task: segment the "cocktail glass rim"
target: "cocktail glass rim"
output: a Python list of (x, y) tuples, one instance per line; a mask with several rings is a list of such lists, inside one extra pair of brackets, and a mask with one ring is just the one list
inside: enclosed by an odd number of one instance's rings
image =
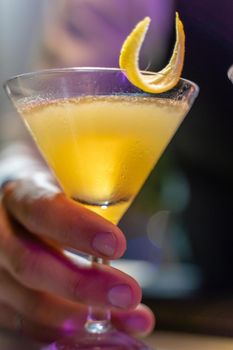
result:
[[(85, 67), (74, 66), (74, 67), (52, 68), (42, 69), (24, 73), (13, 75), (11, 78), (7, 79), (3, 85), (5, 90), (10, 97), (11, 93), (10, 91), (7, 87), (8, 84), (14, 80), (20, 78), (29, 78), (35, 76), (46, 74), (52, 74), (64, 72), (64, 73), (79, 72), (95, 72), (97, 71), (102, 72), (100, 71), (107, 72), (121, 72), (126, 74), (125, 71), (120, 68), (114, 67), (101, 67), (83, 66)], [(180, 77), (179, 81), (185, 82), (193, 86), (196, 92), (195, 96), (193, 97), (195, 98), (199, 91), (199, 86), (191, 80), (181, 77)], [(150, 71), (141, 70), (140, 72), (145, 75), (162, 75), (161, 73)], [(153, 93), (144, 93), (151, 96), (155, 96), (155, 97), (160, 95), (164, 93), (155, 94)], [(169, 89), (168, 92), (170, 91)]]

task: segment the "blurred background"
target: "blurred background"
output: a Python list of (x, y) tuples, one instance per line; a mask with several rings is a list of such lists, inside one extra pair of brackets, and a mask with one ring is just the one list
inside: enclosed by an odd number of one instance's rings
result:
[[(106, 66), (117, 67), (120, 48), (125, 38), (139, 20), (148, 15), (153, 19), (143, 48), (140, 63), (141, 68), (154, 71), (161, 69), (168, 61), (175, 41), (174, 14), (178, 10), (186, 31), (186, 53), (183, 77), (194, 81), (200, 86), (200, 94), (193, 107), (130, 209), (122, 220), (120, 226), (127, 236), (128, 248), (123, 260), (114, 264), (134, 276), (142, 284), (144, 300), (157, 314), (157, 329), (178, 330), (233, 336), (233, 231), (232, 227), (233, 163), (232, 159), (233, 141), (233, 86), (226, 73), (233, 62), (233, 0), (224, 0), (220, 2), (188, 0), (123, 0), (44, 0), (40, 1), (22, 0), (0, 0), (0, 84), (13, 75), (37, 69), (76, 66)], [(1, 89), (0, 94), (0, 146), (28, 137), (18, 117)]]

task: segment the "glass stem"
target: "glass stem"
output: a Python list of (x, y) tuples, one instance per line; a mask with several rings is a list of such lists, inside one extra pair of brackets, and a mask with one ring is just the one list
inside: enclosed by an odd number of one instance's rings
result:
[[(102, 307), (97, 307), (89, 306), (88, 310), (87, 319), (85, 324), (85, 328), (87, 332), (94, 334), (101, 334), (107, 332), (111, 327), (111, 312), (109, 309), (105, 309)], [(92, 263), (97, 263), (109, 265), (110, 264), (109, 260), (106, 260), (101, 258), (97, 258), (93, 256), (88, 257)]]

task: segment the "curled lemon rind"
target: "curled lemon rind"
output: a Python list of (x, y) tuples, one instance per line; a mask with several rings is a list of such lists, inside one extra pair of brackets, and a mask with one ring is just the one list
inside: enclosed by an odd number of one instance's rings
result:
[(150, 24), (151, 18), (146, 17), (138, 23), (123, 44), (120, 55), (119, 62), (120, 68), (125, 71), (126, 76), (131, 83), (146, 92), (153, 93), (161, 93), (172, 89), (178, 82), (183, 68), (185, 49), (185, 36), (183, 26), (178, 13), (176, 13), (176, 40), (172, 55), (168, 64), (161, 70), (155, 74), (144, 74), (140, 71), (139, 64), (139, 57), (141, 48)]

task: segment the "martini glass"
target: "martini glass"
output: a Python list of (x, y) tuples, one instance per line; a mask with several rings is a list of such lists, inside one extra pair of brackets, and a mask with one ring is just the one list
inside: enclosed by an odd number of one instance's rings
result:
[[(198, 93), (197, 85), (188, 80), (180, 79), (176, 87), (169, 91), (161, 94), (150, 94), (142, 91), (131, 84), (121, 69), (107, 68), (70, 68), (66, 69), (45, 70), (21, 75), (10, 79), (5, 86), (7, 92), (22, 117), (46, 161), (52, 170), (67, 196), (107, 219), (117, 224), (135, 197), (192, 105)], [(114, 329), (110, 323), (110, 314), (108, 310), (99, 312), (90, 307), (89, 314), (84, 329), (77, 336), (64, 338), (45, 348), (50, 350), (101, 349), (111, 350), (118, 349), (132, 349), (136, 350), (149, 349), (142, 342)], [(99, 259), (98, 263), (105, 263)]]

